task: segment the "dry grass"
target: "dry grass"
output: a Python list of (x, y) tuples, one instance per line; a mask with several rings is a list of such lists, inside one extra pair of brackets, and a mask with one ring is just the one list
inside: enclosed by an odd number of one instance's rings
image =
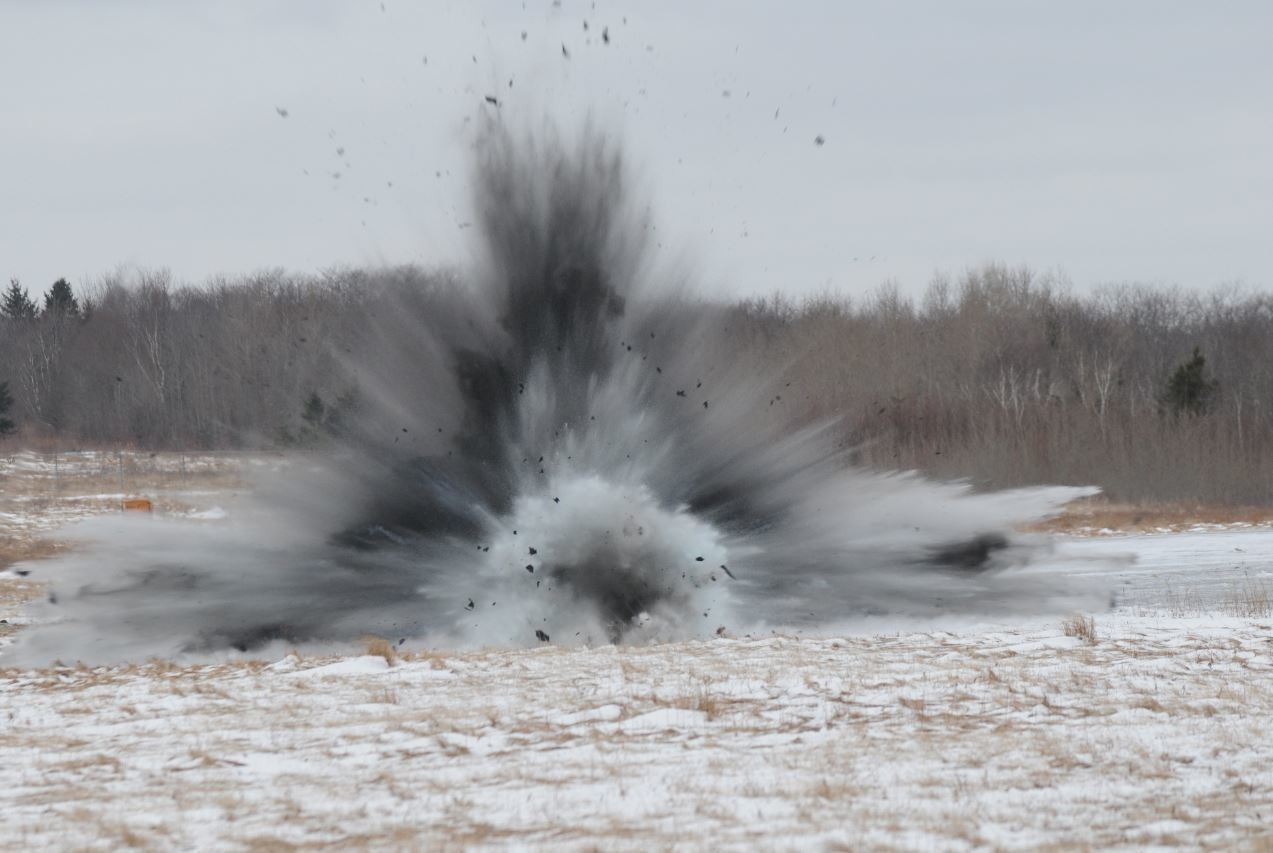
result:
[(1076, 614), (1063, 620), (1062, 627), (1064, 634), (1069, 637), (1076, 637), (1090, 644), (1095, 644), (1097, 640), (1097, 632), (1094, 617)]
[(382, 657), (390, 667), (398, 663), (399, 657), (395, 645), (385, 638), (372, 635), (362, 637), (363, 647), (366, 655)]
[[(1266, 730), (1273, 708), (1264, 630), (1255, 627), (1216, 637), (1110, 619), (1098, 645), (1042, 645), (1057, 629), (997, 636), (929, 634), (805, 641), (787, 637), (599, 650), (538, 649), (402, 655), (393, 672), (322, 676), (321, 687), (298, 671), (216, 665), (67, 668), (7, 675), (15, 708), (38, 708), (0, 732), (0, 778), (14, 800), (0, 839), (73, 848), (96, 836), (126, 843), (101, 827), (121, 814), (155, 813), (154, 821), (127, 821), (127, 829), (157, 848), (216, 844), (254, 849), (457, 849), (473, 845), (618, 849), (795, 847), (833, 849), (992, 846), (1068, 849), (1162, 844), (1251, 850), (1273, 800), (1258, 780), (1268, 759)], [(668, 707), (702, 711), (700, 716), (652, 729), (626, 726), (628, 720)], [(622, 716), (594, 715), (609, 704), (621, 706)], [(326, 657), (304, 660), (301, 670), (333, 662)], [(49, 761), (26, 761), (35, 743)], [(455, 675), (439, 682), (434, 661)], [(1122, 784), (1118, 796), (1090, 795)]]
[(0, 536), (0, 571), (7, 569), (15, 563), (49, 558), (66, 550), (66, 544), (43, 537), (28, 537)]
[(41, 469), (12, 468), (5, 471), (5, 493), (34, 497), (52, 497), (62, 494), (133, 494), (187, 488), (230, 491), (248, 486), (240, 456), (228, 454), (224, 455), (124, 452), (103, 452), (91, 457), (74, 454), (41, 453), (38, 458), (45, 464)]
[(1226, 594), (1222, 606), (1223, 612), (1235, 616), (1247, 618), (1257, 618), (1273, 616), (1273, 596), (1268, 585), (1260, 579), (1247, 579), (1237, 589)]
[(1273, 526), (1273, 507), (1241, 507), (1211, 506), (1183, 503), (1136, 504), (1114, 503), (1100, 497), (1082, 499), (1069, 503), (1060, 515), (1029, 527), (1031, 531), (1081, 535), (1106, 530), (1130, 533), (1145, 532), (1180, 532), (1201, 525), (1222, 525)]

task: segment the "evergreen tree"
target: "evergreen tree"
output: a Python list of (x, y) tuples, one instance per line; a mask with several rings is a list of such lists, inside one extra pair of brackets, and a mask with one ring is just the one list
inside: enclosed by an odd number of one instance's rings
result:
[(298, 435), (294, 437), (288, 434), (289, 443), (296, 442), (306, 445), (316, 445), (327, 432), (330, 410), (317, 393), (313, 391), (304, 404), (301, 415), (303, 423)]
[(317, 392), (313, 392), (303, 406), (302, 418), (309, 427), (316, 431), (320, 430), (325, 425), (327, 417), (327, 410), (326, 406)]
[(283, 444), (297, 443), (313, 445), (324, 439), (339, 435), (347, 429), (347, 422), (358, 405), (357, 390), (351, 390), (336, 398), (334, 403), (326, 403), (316, 391), (311, 393), (303, 405), (301, 415), (303, 423), (297, 435), (293, 436), (290, 431), (284, 430), (282, 434)]
[(45, 315), (64, 316), (68, 315), (74, 317), (79, 315), (79, 306), (70, 284), (65, 278), (58, 278), (45, 296)]
[(8, 382), (0, 382), (0, 437), (12, 434), (16, 428), (14, 421), (8, 417), (8, 412), (12, 405), (13, 400), (8, 390)]
[(1208, 411), (1215, 393), (1218, 388), (1218, 381), (1206, 379), (1205, 372), (1206, 359), (1201, 353), (1199, 347), (1195, 346), (1191, 358), (1180, 364), (1169, 378), (1163, 396), (1163, 401), (1173, 414), (1178, 415), (1182, 414), (1199, 415)]
[(36, 305), (29, 297), (27, 290), (21, 286), (17, 278), (13, 278), (0, 303), (0, 312), (6, 317), (16, 320), (29, 320), (35, 317), (38, 309)]

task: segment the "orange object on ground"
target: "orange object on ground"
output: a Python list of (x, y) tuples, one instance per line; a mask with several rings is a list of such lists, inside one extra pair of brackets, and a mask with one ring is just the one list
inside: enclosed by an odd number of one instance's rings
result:
[(152, 512), (152, 503), (149, 499), (139, 498), (134, 499), (127, 499), (123, 501), (122, 509), (126, 511), (139, 511)]

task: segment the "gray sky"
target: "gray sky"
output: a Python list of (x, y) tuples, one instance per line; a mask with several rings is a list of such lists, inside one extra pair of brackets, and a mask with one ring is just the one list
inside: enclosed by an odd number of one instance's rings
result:
[(690, 260), (704, 289), (721, 294), (866, 292), (890, 277), (917, 293), (934, 273), (994, 260), (1066, 271), (1080, 289), (1106, 281), (1134, 280), (1206, 287), (1238, 280), (1262, 290), (1273, 287), (1273, 6), (1266, 2), (947, 2), (847, 3), (503, 2), (408, 3), (402, 0), (275, 2), (0, 1), (0, 277), (18, 276), (34, 293), (62, 274), (76, 283), (122, 264), (168, 268), (187, 281), (275, 266), (311, 271), (336, 263), (463, 263), (468, 256), (467, 157), (485, 94), (498, 95), (504, 120), (576, 127), (589, 115), (622, 138), (655, 212), (665, 253)]

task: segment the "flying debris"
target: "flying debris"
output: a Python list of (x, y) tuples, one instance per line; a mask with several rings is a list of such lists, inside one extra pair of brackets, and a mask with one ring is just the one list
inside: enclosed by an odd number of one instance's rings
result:
[(287, 118), (289, 115), (289, 109), (282, 107), (276, 107), (275, 110), (278, 115), (283, 118)]
[(826, 140), (823, 136), (819, 134), (814, 138), (815, 145), (819, 146), (823, 146)]

